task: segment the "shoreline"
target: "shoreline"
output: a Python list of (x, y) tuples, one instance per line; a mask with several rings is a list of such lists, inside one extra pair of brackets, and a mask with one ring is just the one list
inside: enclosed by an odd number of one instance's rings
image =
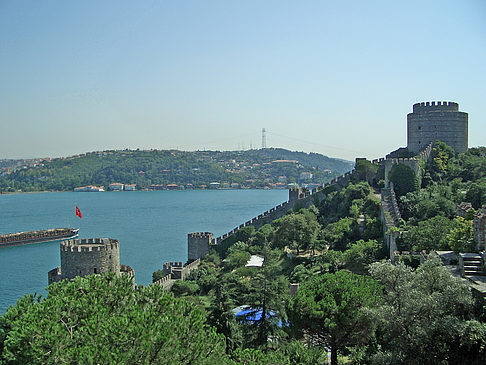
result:
[(167, 189), (157, 190), (147, 189), (143, 189), (132, 191), (113, 191), (91, 192), (82, 191), (80, 192), (76, 192), (71, 190), (67, 191), (52, 191), (48, 190), (42, 191), (31, 191), (25, 192), (21, 191), (9, 192), (0, 192), (0, 195), (32, 194), (49, 193), (110, 193), (120, 193), (145, 192), (168, 191), (180, 191), (178, 192), (185, 191), (227, 191), (250, 190), (287, 190), (290, 188), (270, 188), (264, 187), (262, 188), (243, 188), (235, 189), (229, 188), (207, 189), (196, 189), (198, 188), (190, 189)]

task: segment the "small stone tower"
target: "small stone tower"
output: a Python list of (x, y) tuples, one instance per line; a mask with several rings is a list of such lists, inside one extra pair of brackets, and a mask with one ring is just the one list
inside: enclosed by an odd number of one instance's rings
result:
[(484, 204), (480, 210), (475, 214), (473, 224), (473, 230), (474, 240), (477, 246), (478, 251), (486, 251), (486, 204)]
[(468, 114), (464, 112), (459, 112), (459, 105), (454, 102), (440, 102), (434, 102), (418, 103), (413, 105), (413, 113), (407, 114), (407, 147), (409, 151), (417, 154), (432, 142), (439, 140), (450, 146), (458, 153), (466, 152), (468, 148)]
[(90, 238), (88, 239), (73, 239), (60, 242), (60, 248), (61, 266), (49, 271), (48, 276), (48, 284), (65, 279), (73, 279), (77, 276), (83, 276), (108, 272), (113, 272), (119, 275), (121, 271), (134, 272), (129, 266), (120, 265), (119, 252), (119, 244), (118, 240), (107, 238)]
[(199, 258), (203, 259), (207, 253), (208, 255), (210, 245), (214, 244), (214, 235), (209, 232), (197, 232), (193, 233), (188, 233), (188, 261), (191, 262)]

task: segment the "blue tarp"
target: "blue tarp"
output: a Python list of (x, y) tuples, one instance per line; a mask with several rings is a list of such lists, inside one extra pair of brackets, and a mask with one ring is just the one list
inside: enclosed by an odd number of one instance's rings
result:
[[(263, 310), (261, 309), (255, 309), (249, 308), (244, 310), (243, 310), (235, 314), (235, 317), (239, 317), (241, 318), (237, 318), (242, 322), (246, 321), (247, 322), (253, 322), (258, 321), (262, 318)], [(275, 314), (272, 310), (267, 313), (267, 318), (270, 318), (275, 316)], [(280, 319), (277, 326), (282, 327), (282, 322)]]

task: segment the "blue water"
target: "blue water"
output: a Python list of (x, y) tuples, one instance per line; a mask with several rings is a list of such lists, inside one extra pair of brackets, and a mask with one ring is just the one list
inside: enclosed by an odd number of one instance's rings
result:
[[(187, 233), (201, 231), (213, 232), (217, 236), (223, 234), (251, 218), (288, 199), (288, 192), (284, 190), (227, 190), (195, 191), (151, 191), (129, 192), (81, 193), (70, 192), (0, 195), (0, 234), (60, 227), (80, 228), (80, 238), (101, 237), (110, 237), (120, 240), (120, 260), (122, 264), (130, 265), (135, 271), (136, 284), (150, 284), (153, 271), (162, 268), (163, 261), (187, 261)], [(20, 246), (0, 248), (0, 314), (5, 312), (6, 308), (23, 295), (36, 292), (44, 295), (47, 284), (47, 271), (60, 265), (59, 241)], [(83, 216), (81, 220), (74, 215), (75, 205), (79, 207)]]

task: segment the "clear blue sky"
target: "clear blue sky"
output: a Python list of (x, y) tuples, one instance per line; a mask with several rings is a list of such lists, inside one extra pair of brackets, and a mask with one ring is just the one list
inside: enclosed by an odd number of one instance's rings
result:
[(0, 0), (0, 158), (64, 156), (95, 150), (132, 148), (226, 149), (261, 147), (261, 127), (267, 130), (267, 146), (319, 153), (351, 160), (358, 156), (376, 158), (406, 144), (406, 114), (412, 111), (412, 103), (424, 101), (445, 100), (459, 102), (461, 110), (469, 113), (469, 146), (486, 145), (486, 1), (450, 1), (227, 1), (20, 1)]

